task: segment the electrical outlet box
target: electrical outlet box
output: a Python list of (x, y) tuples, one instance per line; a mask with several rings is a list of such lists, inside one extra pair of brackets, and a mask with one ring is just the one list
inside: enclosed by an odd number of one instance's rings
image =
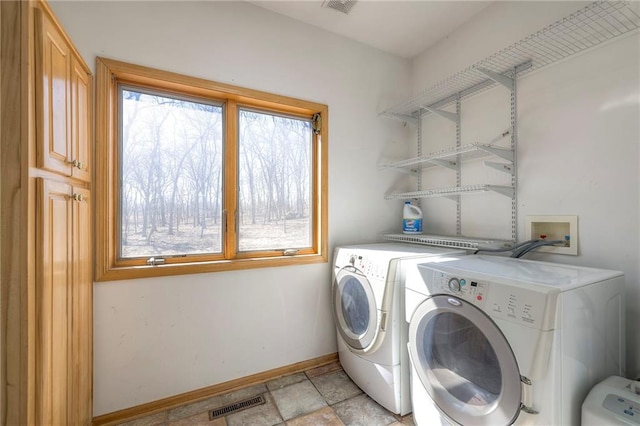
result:
[(525, 228), (526, 240), (535, 239), (544, 239), (550, 241), (559, 240), (563, 242), (562, 245), (546, 246), (538, 247), (537, 251), (557, 254), (578, 255), (578, 217), (573, 215), (557, 216), (526, 216), (526, 223)]

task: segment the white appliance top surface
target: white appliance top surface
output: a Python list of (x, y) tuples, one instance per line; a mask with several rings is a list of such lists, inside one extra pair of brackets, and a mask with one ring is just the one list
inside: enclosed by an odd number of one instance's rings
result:
[(458, 249), (451, 249), (439, 247), (422, 245), (397, 243), (373, 243), (371, 244), (366, 244), (343, 246), (337, 248), (344, 249), (348, 249), (352, 251), (370, 251), (372, 255), (384, 257), (391, 259), (412, 257), (429, 256), (433, 256), (452, 255), (450, 256), (464, 255), (466, 251)]
[(537, 285), (565, 291), (617, 277), (622, 277), (623, 273), (619, 271), (600, 269), (570, 265), (510, 258), (498, 256), (470, 255), (452, 259), (443, 259), (437, 262), (417, 266), (440, 270), (454, 275), (459, 274), (470, 276), (481, 274), (488, 276), (490, 280), (499, 281), (506, 280)]

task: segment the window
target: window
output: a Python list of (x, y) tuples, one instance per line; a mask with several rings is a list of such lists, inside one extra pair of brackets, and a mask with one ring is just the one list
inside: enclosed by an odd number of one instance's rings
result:
[(96, 172), (96, 280), (106, 280), (321, 262), (327, 261), (327, 106), (319, 104), (213, 82), (110, 60), (97, 58)]

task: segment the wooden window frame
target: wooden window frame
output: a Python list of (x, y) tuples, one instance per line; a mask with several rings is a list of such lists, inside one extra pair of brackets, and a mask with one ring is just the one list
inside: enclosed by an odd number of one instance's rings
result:
[[(281, 266), (327, 262), (328, 256), (328, 188), (328, 109), (326, 105), (239, 87), (99, 57), (96, 61), (96, 96), (95, 229), (96, 281), (104, 281)], [(118, 132), (118, 84), (123, 84), (194, 97), (225, 102), (225, 109), (223, 209), (227, 212), (225, 237), (222, 242), (222, 255), (208, 256), (190, 255), (185, 258), (165, 257), (165, 263), (160, 265), (148, 265), (140, 259), (118, 259), (118, 157), (119, 153)], [(313, 149), (313, 191), (311, 204), (312, 228), (312, 247), (292, 255), (281, 250), (237, 253), (236, 218), (237, 207), (235, 193), (227, 188), (237, 188), (237, 112), (239, 107), (243, 107), (307, 118), (319, 113), (320, 133), (314, 136)]]

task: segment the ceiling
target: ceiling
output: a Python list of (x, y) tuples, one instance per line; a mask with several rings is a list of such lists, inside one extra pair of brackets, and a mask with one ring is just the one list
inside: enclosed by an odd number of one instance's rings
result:
[[(412, 58), (452, 32), (491, 3), (491, 1), (470, 1), (392, 0), (358, 0), (353, 6), (348, 14), (323, 6), (325, 2), (321, 0), (252, 0), (252, 4), (346, 37), (403, 58)], [(346, 0), (334, 0), (340, 4)]]

